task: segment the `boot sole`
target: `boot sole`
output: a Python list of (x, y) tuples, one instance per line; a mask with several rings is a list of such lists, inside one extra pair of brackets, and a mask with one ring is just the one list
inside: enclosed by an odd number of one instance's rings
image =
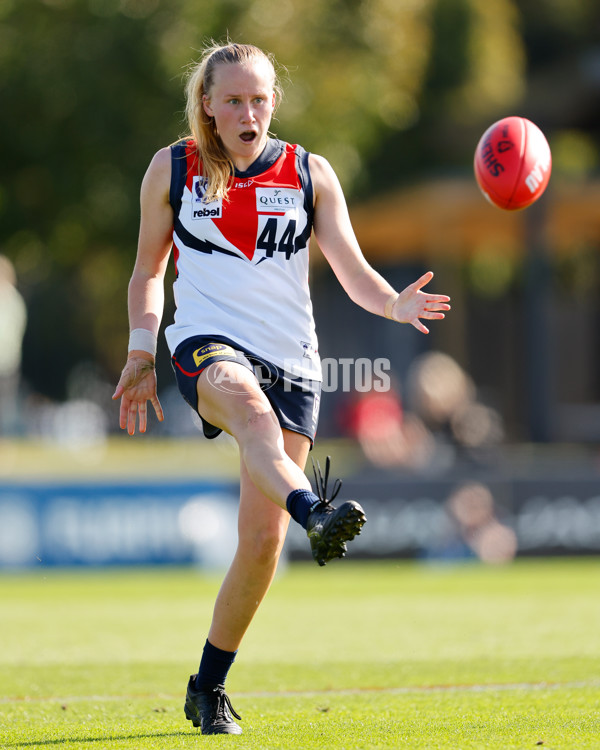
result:
[(201, 725), (200, 717), (199, 719), (196, 715), (189, 715), (187, 703), (184, 708), (184, 712), (187, 720), (191, 721), (193, 725), (195, 728), (199, 728)]
[[(313, 551), (313, 557), (320, 566), (324, 566), (329, 561), (335, 558), (344, 558), (346, 551), (346, 543), (354, 539), (360, 532), (367, 519), (363, 509), (357, 502), (349, 501), (336, 510), (338, 517), (327, 529)], [(314, 539), (315, 534), (309, 534), (309, 538)]]

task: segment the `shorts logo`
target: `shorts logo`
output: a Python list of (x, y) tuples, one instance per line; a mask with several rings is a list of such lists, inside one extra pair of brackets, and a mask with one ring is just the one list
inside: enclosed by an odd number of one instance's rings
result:
[(214, 219), (222, 217), (222, 199), (220, 198), (214, 201), (208, 203), (204, 201), (204, 196), (206, 191), (207, 183), (206, 178), (197, 176), (193, 178), (192, 193), (192, 220)]
[(229, 346), (222, 344), (214, 343), (216, 344), (206, 344), (193, 352), (193, 357), (196, 367), (198, 367), (206, 360), (216, 355), (228, 356), (235, 357), (236, 355), (234, 350)]
[(301, 194), (298, 190), (282, 188), (260, 188), (256, 187), (256, 198), (257, 212), (262, 213), (278, 213), (283, 214), (290, 210), (294, 210), (300, 207), (301, 203)]

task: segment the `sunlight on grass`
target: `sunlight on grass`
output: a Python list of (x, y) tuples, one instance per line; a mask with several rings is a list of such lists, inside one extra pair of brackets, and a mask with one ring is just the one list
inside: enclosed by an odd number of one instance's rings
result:
[[(294, 565), (279, 576), (252, 627), (231, 672), (228, 687), (235, 708), (243, 715), (243, 736), (211, 739), (213, 746), (232, 745), (249, 748), (520, 748), (533, 746), (595, 748), (599, 734), (600, 667), (599, 604), (597, 594), (598, 561), (591, 560), (523, 561), (501, 569), (480, 566), (434, 567), (410, 563), (340, 563), (323, 570), (311, 565)], [(188, 675), (196, 669), (220, 581), (190, 569), (95, 572), (39, 571), (0, 577), (3, 649), (0, 653), (0, 746), (8, 748), (187, 748), (196, 746), (199, 737), (182, 715), (183, 692)]]

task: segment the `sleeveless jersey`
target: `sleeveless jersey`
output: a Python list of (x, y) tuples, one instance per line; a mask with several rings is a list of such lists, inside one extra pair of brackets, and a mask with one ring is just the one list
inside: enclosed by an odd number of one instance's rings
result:
[(203, 201), (207, 181), (199, 173), (195, 141), (188, 141), (171, 146), (172, 173), (170, 191), (170, 202), (174, 212), (173, 247), (176, 270), (174, 289), (176, 309), (174, 323), (164, 331), (172, 354), (181, 342), (193, 336), (222, 335), (295, 376), (318, 381), (322, 380), (308, 279), (308, 246), (313, 224), (313, 189), (308, 167), (308, 153), (299, 146), (270, 138), (261, 156), (244, 172), (236, 171), (233, 185), (225, 200)]

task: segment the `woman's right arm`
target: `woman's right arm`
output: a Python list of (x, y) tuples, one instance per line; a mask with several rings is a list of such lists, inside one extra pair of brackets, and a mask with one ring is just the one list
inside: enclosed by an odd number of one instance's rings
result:
[[(130, 330), (145, 329), (157, 337), (164, 307), (164, 279), (172, 242), (173, 213), (169, 201), (171, 170), (170, 148), (163, 148), (154, 156), (143, 179), (141, 190), (141, 214), (137, 256), (128, 291), (128, 306)], [(145, 432), (147, 421), (146, 401), (150, 400), (160, 422), (164, 417), (157, 393), (153, 354), (143, 350), (133, 350), (128, 352), (128, 358), (112, 399), (121, 398), (120, 415), (120, 427), (131, 435), (135, 433), (136, 416), (139, 416), (139, 432)]]

